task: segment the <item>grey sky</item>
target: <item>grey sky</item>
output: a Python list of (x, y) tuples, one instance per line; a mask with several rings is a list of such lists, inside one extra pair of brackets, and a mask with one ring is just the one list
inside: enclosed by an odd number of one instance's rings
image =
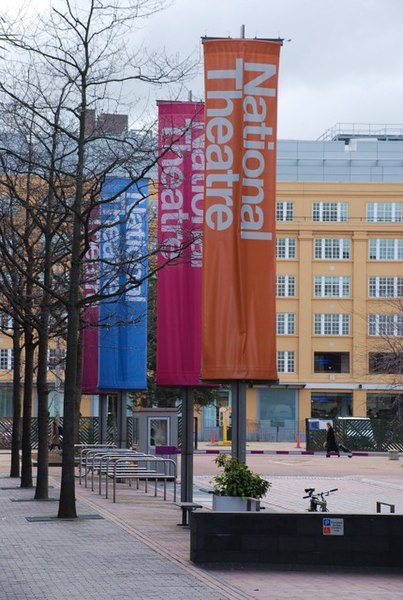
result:
[[(281, 37), (293, 40), (284, 44), (281, 52), (279, 93), (278, 136), (282, 138), (315, 139), (337, 122), (356, 123), (403, 124), (403, 0), (174, 0), (168, 9), (148, 21), (142, 33), (150, 46), (155, 40), (170, 53), (188, 54), (194, 52), (202, 58), (200, 38), (204, 36), (239, 37), (240, 25), (245, 24), (247, 37)], [(200, 73), (189, 85), (195, 98), (203, 98), (203, 80)]]
[[(166, 0), (171, 6), (142, 23), (142, 28), (134, 32), (132, 38), (136, 44), (143, 39), (147, 47), (164, 48), (169, 55), (178, 53), (182, 57), (192, 54), (199, 59), (199, 73), (186, 87), (192, 91), (194, 99), (203, 99), (202, 54), (201, 36), (239, 37), (241, 24), (246, 26), (246, 37), (281, 37), (291, 42), (285, 42), (281, 52), (279, 86), (278, 138), (315, 139), (336, 123), (403, 124), (403, 0)], [(154, 93), (143, 89), (134, 91), (135, 95), (148, 94), (146, 113), (155, 109)], [(29, 0), (0, 0), (0, 5), (6, 9)], [(35, 0), (35, 10), (61, 0)], [(169, 99), (169, 90), (159, 90), (155, 95), (158, 99)], [(185, 89), (179, 99), (187, 100), (189, 94)], [(72, 0), (84, 6), (89, 0)]]

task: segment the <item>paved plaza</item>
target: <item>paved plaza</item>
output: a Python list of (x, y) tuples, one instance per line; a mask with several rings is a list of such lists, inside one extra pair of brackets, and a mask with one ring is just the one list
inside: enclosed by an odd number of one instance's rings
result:
[[(107, 599), (130, 600), (219, 600), (223, 599), (300, 600), (318, 596), (336, 595), (339, 600), (397, 600), (403, 597), (403, 564), (401, 573), (297, 571), (255, 569), (251, 568), (206, 570), (194, 566), (189, 560), (189, 529), (177, 526), (181, 519), (180, 509), (170, 499), (164, 501), (161, 493), (155, 498), (152, 489), (147, 492), (121, 484), (116, 503), (88, 487), (76, 484), (78, 520), (56, 520), (59, 493), (60, 467), (50, 467), (50, 501), (33, 501), (34, 490), (19, 488), (19, 479), (8, 478), (10, 453), (3, 450), (0, 454), (0, 524), (2, 536), (0, 568), (0, 600), (102, 600)], [(306, 455), (295, 450), (295, 445), (251, 444), (247, 457), (248, 466), (269, 478), (273, 486), (263, 503), (267, 510), (282, 512), (301, 512), (307, 509), (307, 501), (302, 499), (305, 487), (313, 487), (318, 491), (339, 488), (328, 498), (331, 513), (356, 512), (374, 514), (377, 501), (395, 505), (396, 513), (403, 514), (403, 460), (390, 460), (388, 455), (343, 457), (326, 459), (324, 455)], [(194, 460), (194, 499), (209, 509), (212, 497), (199, 489), (209, 487), (211, 477), (216, 471), (211, 445), (203, 444)], [(264, 450), (266, 454), (250, 454), (253, 449)], [(288, 449), (288, 454), (277, 454)]]

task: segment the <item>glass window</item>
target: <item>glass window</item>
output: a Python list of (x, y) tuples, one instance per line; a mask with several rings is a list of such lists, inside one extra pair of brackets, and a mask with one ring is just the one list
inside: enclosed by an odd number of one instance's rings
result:
[(12, 388), (3, 387), (5, 388), (0, 387), (0, 415), (3, 417), (13, 417), (13, 401), (12, 394)]
[(315, 276), (314, 281), (314, 293), (315, 297), (348, 297), (350, 294), (350, 277), (346, 276)]
[(373, 203), (367, 203), (367, 222), (402, 222), (402, 203), (378, 202)]
[(311, 393), (311, 415), (313, 418), (330, 419), (336, 418), (341, 416), (345, 417), (352, 416), (352, 394), (350, 393), (341, 394), (337, 393)]
[(280, 426), (294, 428), (297, 416), (296, 409), (296, 395), (295, 390), (263, 389), (258, 389), (257, 391), (259, 418), (260, 422), (264, 421), (274, 427), (279, 426), (279, 423), (283, 423)]
[(283, 275), (276, 275), (276, 295), (279, 297), (291, 297), (295, 296), (295, 276)]
[(283, 259), (292, 259), (296, 258), (296, 238), (276, 238), (276, 258)]
[(276, 313), (276, 334), (281, 335), (291, 335), (295, 334), (295, 313)]
[(349, 366), (349, 352), (314, 352), (314, 373), (347, 373), (350, 371)]
[(403, 238), (397, 238), (395, 239), (391, 238), (382, 238), (378, 239), (369, 239), (369, 260), (403, 260)]
[(3, 370), (11, 370), (13, 367), (13, 350), (11, 349), (0, 349), (0, 369)]
[(277, 368), (278, 372), (289, 373), (295, 373), (295, 351), (277, 351)]
[(403, 297), (403, 277), (394, 277), (374, 276), (370, 276), (369, 279), (369, 297), (382, 298), (399, 298)]
[(371, 336), (403, 336), (403, 315), (397, 314), (370, 314), (368, 318), (368, 334)]
[(293, 221), (294, 217), (294, 206), (292, 202), (276, 202), (276, 220), (280, 222), (283, 221)]
[(369, 355), (369, 373), (400, 374), (403, 372), (403, 354), (398, 352), (370, 352)]
[(6, 313), (2, 312), (0, 312), (0, 330), (3, 331), (8, 331), (12, 329), (13, 325), (13, 321), (11, 317)]
[(347, 221), (348, 211), (348, 206), (346, 203), (336, 202), (314, 202), (312, 206), (312, 213), (313, 221), (328, 222), (343, 221)]
[(314, 335), (349, 335), (350, 327), (349, 314), (314, 314)]
[(169, 419), (165, 417), (159, 417), (153, 418), (149, 417), (148, 420), (148, 452), (155, 452), (155, 446), (165, 445), (169, 445)]
[(61, 369), (65, 369), (65, 349), (55, 348), (50, 348), (48, 351), (48, 367), (51, 369), (58, 367)]
[(350, 239), (346, 238), (316, 238), (314, 245), (315, 259), (330, 260), (345, 260), (351, 258), (350, 247)]
[(371, 418), (376, 418), (389, 420), (393, 420), (397, 419), (399, 422), (403, 421), (403, 394), (385, 394), (367, 393), (367, 416)]

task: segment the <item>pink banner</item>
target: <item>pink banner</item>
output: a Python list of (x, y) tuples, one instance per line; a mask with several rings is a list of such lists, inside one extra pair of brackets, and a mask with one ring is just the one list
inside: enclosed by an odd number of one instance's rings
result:
[[(92, 305), (85, 308), (83, 314), (83, 347), (82, 370), (82, 393), (87, 394), (94, 394), (98, 393), (98, 374), (99, 352), (99, 309), (97, 305)], [(99, 233), (93, 233), (90, 242), (90, 246), (84, 262), (82, 288), (84, 297), (89, 297), (99, 293)], [(94, 220), (90, 228), (93, 229), (98, 226), (98, 217), (99, 211), (97, 207)]]
[(201, 334), (201, 276), (204, 174), (204, 108), (202, 102), (159, 102), (159, 152), (161, 157), (159, 163), (158, 240), (159, 247), (158, 262), (159, 270), (157, 280), (157, 384), (171, 386), (200, 386)]

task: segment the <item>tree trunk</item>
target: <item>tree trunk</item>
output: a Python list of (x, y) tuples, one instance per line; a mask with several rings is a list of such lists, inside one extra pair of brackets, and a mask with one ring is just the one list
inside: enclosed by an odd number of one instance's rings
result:
[(41, 318), (47, 322), (39, 333), (38, 360), (37, 386), (38, 406), (38, 443), (37, 476), (35, 499), (48, 499), (48, 460), (49, 456), (48, 445), (49, 441), (48, 432), (49, 415), (48, 406), (47, 362), (48, 344), (47, 321), (46, 314)]
[(76, 384), (77, 366), (78, 326), (79, 320), (77, 307), (71, 307), (68, 318), (67, 341), (67, 348), (65, 378), (64, 395), (63, 428), (63, 447), (61, 488), (58, 515), (59, 518), (77, 518), (75, 494), (75, 465), (74, 458), (75, 422), (76, 400)]
[(32, 401), (33, 381), (34, 349), (32, 331), (31, 326), (27, 325), (24, 328), (25, 350), (24, 388), (23, 407), (22, 451), (21, 487), (33, 487), (32, 470), (31, 431), (32, 421)]
[(82, 341), (82, 327), (80, 327), (79, 341), (77, 359), (77, 383), (76, 388), (75, 411), (75, 444), (80, 444), (80, 420), (81, 414), (80, 410), (81, 406), (81, 395), (82, 373), (82, 354), (83, 350)]
[(15, 325), (13, 335), (13, 353), (14, 357), (13, 374), (13, 417), (12, 440), (11, 458), (10, 477), (20, 477), (20, 456), (21, 434), (21, 392), (20, 387), (21, 379), (20, 372), (21, 354), (20, 341), (21, 335), (19, 325)]

